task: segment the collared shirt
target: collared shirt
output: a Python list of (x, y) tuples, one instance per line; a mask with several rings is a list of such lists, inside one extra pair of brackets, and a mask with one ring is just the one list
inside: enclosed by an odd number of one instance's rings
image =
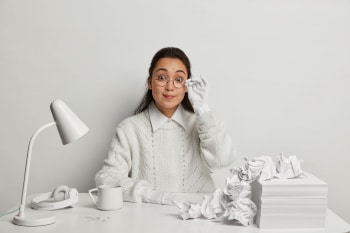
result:
[(163, 113), (161, 113), (155, 105), (153, 101), (149, 106), (148, 111), (149, 111), (150, 119), (153, 131), (154, 132), (158, 130), (163, 124), (170, 120), (172, 120), (176, 122), (180, 125), (186, 130), (187, 129), (185, 121), (186, 117), (185, 116), (185, 111), (186, 111), (181, 104), (180, 104), (171, 118), (166, 117)]

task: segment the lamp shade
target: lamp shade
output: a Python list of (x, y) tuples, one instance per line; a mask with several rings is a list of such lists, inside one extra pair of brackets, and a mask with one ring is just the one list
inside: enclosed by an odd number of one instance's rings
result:
[(68, 144), (81, 137), (86, 134), (89, 130), (89, 128), (77, 117), (63, 101), (59, 100), (56, 100), (51, 103), (50, 108), (59, 133), (61, 139), (63, 144), (64, 145)]

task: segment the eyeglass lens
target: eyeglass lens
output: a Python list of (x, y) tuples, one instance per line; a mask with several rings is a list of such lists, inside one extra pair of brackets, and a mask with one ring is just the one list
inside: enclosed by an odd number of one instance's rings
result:
[(167, 85), (166, 84), (170, 81), (171, 82), (172, 80), (172, 84), (175, 86), (173, 87), (179, 88), (183, 87), (184, 83), (184, 80), (178, 81), (180, 80), (173, 79), (175, 80), (163, 79), (157, 79), (156, 77), (155, 81), (156, 80), (158, 85), (163, 87)]

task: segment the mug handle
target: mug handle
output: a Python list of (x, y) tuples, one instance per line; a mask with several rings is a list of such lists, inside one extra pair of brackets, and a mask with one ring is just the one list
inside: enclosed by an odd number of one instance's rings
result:
[(90, 189), (88, 192), (90, 197), (93, 201), (96, 205), (97, 204), (95, 199), (94, 198), (92, 194), (92, 192), (94, 192), (98, 190), (98, 188), (92, 188), (94, 189)]

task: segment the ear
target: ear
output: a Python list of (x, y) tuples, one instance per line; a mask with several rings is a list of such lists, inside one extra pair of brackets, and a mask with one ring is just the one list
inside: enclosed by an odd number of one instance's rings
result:
[(150, 76), (147, 81), (148, 85), (148, 89), (151, 90), (152, 90), (152, 79)]

